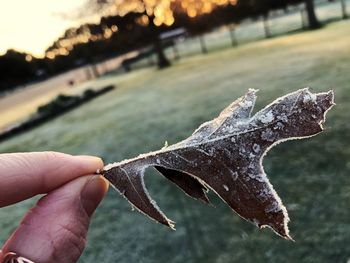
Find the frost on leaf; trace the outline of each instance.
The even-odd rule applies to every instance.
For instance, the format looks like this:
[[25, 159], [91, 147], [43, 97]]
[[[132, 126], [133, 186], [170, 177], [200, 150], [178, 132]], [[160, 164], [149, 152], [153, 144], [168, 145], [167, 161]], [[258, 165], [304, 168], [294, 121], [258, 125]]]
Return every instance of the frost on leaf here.
[[144, 172], [146, 168], [153, 167], [161, 174], [179, 187], [188, 195], [209, 204], [206, 192], [212, 190], [235, 211], [242, 217], [260, 227], [268, 226], [284, 238], [290, 238], [287, 224], [289, 220], [286, 209], [267, 177], [262, 166], [262, 160], [267, 151], [273, 146], [282, 141], [313, 136], [321, 132], [326, 113], [333, 105], [333, 92], [313, 94], [306, 88], [287, 95], [276, 100], [258, 112], [252, 117], [250, 116], [256, 99], [256, 90], [251, 90], [244, 96], [235, 101], [230, 105], [214, 120], [204, 123], [188, 138], [176, 144], [165, 147], [158, 151], [141, 155], [133, 159], [107, 165], [100, 173], [104, 175], [117, 190], [136, 208], [153, 219], [172, 228], [175, 224], [165, 216], [150, 197], [144, 185]]

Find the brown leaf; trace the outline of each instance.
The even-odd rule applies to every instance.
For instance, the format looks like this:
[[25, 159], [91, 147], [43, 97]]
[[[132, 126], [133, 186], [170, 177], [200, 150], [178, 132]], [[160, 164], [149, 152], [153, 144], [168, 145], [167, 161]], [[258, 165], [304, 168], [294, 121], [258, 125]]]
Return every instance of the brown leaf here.
[[254, 115], [250, 117], [256, 98], [256, 90], [251, 90], [244, 96], [232, 103], [215, 119], [201, 125], [190, 137], [185, 140], [157, 151], [141, 155], [136, 158], [108, 165], [101, 172], [120, 193], [124, 195], [131, 204], [153, 219], [172, 228], [174, 224], [159, 209], [156, 204], [150, 197], [145, 187], [143, 178], [145, 169], [151, 166], [155, 167], [161, 174], [181, 188], [188, 195], [204, 202], [209, 203], [206, 193], [207, 189], [212, 190], [235, 211], [242, 217], [254, 223], [260, 227], [269, 226], [278, 234], [286, 238], [290, 238], [287, 224], [289, 220], [286, 209], [266, 176], [262, 166], [262, 160], [268, 150], [278, 143], [283, 141], [313, 136], [321, 132], [326, 113], [333, 105], [333, 92], [314, 94], [307, 89], [302, 89], [276, 100]]

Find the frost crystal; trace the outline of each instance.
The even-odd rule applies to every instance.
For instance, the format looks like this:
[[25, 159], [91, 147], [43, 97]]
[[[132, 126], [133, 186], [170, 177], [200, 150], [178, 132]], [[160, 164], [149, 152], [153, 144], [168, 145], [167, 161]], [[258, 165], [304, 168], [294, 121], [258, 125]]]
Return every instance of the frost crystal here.
[[317, 95], [309, 92], [304, 96], [303, 102], [306, 103], [307, 103], [311, 102], [316, 103], [317, 96], [315, 96]]
[[276, 139], [277, 134], [273, 132], [269, 127], [267, 130], [266, 128], [266, 130], [262, 132], [261, 137], [261, 139], [272, 142]]
[[256, 153], [259, 153], [260, 151], [260, 146], [258, 144], [254, 143], [253, 147], [253, 151]]
[[260, 117], [259, 118], [260, 121], [265, 124], [268, 123], [272, 122], [274, 120], [274, 116], [272, 112], [270, 111], [266, 113]]

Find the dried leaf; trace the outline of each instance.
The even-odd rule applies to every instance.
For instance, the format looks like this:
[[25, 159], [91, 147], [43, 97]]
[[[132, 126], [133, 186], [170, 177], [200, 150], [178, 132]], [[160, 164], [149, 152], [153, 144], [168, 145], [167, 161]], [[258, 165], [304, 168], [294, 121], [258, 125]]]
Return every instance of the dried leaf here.
[[283, 141], [313, 136], [321, 132], [326, 113], [333, 105], [333, 92], [314, 94], [307, 89], [302, 89], [276, 100], [254, 115], [250, 117], [256, 98], [256, 90], [251, 90], [244, 96], [240, 98], [227, 107], [217, 118], [201, 125], [190, 137], [185, 140], [157, 151], [141, 155], [136, 158], [108, 165], [101, 172], [121, 194], [125, 196], [132, 205], [153, 219], [172, 228], [175, 224], [163, 214], [149, 195], [144, 184], [144, 170], [151, 166], [156, 168], [161, 174], [181, 188], [188, 195], [203, 202], [210, 203], [206, 194], [207, 189], [212, 190], [235, 211], [242, 217], [260, 227], [269, 226], [278, 234], [286, 238], [290, 238], [287, 224], [289, 220], [286, 209], [266, 176], [262, 166], [262, 160], [268, 150], [278, 143]]

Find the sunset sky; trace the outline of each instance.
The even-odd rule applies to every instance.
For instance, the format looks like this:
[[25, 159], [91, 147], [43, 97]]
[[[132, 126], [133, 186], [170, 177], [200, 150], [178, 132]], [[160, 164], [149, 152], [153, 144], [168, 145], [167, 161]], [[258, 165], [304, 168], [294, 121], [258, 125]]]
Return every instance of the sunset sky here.
[[[88, 16], [90, 17], [77, 18], [78, 12], [83, 10], [83, 7], [87, 0], [0, 0], [1, 5], [0, 12], [0, 56], [9, 49], [13, 49], [31, 54], [38, 57], [44, 56], [44, 52], [58, 37], [62, 36], [65, 30], [71, 27], [78, 27], [81, 23], [91, 22], [96, 23], [100, 20], [98, 14]], [[229, 4], [227, 3], [236, 4], [237, 0], [183, 0], [178, 2], [191, 18], [201, 13], [210, 13], [215, 6]], [[162, 24], [169, 25], [174, 24], [174, 18], [172, 13], [170, 0], [155, 1], [149, 0], [146, 9], [154, 13], [155, 17], [154, 22], [157, 26]], [[145, 8], [137, 1], [120, 1], [119, 9], [107, 9], [116, 14], [123, 15], [123, 12], [134, 11], [140, 11], [140, 8]], [[71, 18], [64, 18], [64, 14]]]
[[[83, 4], [86, 0], [0, 0], [1, 5], [0, 12], [0, 55], [6, 52], [7, 49], [11, 48], [30, 53], [36, 56], [42, 56], [46, 48], [68, 28], [73, 26], [77, 26], [82, 22], [62, 18], [59, 14], [64, 13], [72, 13], [76, 12], [77, 8]], [[90, 20], [94, 20], [93, 18], [89, 18]]]

